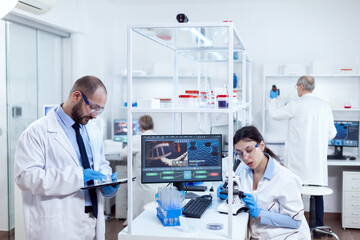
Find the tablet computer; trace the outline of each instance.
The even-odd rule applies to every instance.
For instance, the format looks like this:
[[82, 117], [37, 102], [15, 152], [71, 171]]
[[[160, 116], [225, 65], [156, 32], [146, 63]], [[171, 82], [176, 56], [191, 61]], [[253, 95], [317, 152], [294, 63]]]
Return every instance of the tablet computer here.
[[[127, 177], [122, 179], [117, 179], [117, 181], [112, 182], [111, 180], [105, 181], [98, 181], [91, 185], [86, 186], [81, 188], [81, 190], [93, 189], [101, 187], [110, 186], [115, 186], [119, 184], [127, 183], [128, 181]], [[134, 177], [133, 176], [132, 181], [134, 181], [136, 177]]]

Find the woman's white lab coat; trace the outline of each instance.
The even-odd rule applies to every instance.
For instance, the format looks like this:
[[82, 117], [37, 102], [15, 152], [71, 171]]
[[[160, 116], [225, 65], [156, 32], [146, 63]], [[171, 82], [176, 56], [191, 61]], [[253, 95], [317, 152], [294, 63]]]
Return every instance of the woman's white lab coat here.
[[303, 184], [324, 185], [328, 185], [327, 160], [328, 141], [336, 136], [336, 130], [331, 109], [329, 105], [324, 101], [318, 98], [313, 93], [307, 93], [298, 99], [291, 101], [283, 107], [277, 108], [275, 98], [269, 102], [269, 116], [277, 120], [289, 119], [287, 138], [285, 142], [285, 160], [284, 165], [297, 175], [299, 176]]
[[290, 216], [292, 219], [301, 221], [301, 226], [297, 229], [286, 228], [262, 224], [257, 220], [251, 217], [249, 221], [251, 236], [256, 239], [287, 240], [310, 240], [310, 230], [304, 215], [304, 208], [300, 192], [301, 186], [301, 182], [298, 177], [275, 160], [267, 155], [269, 159], [265, 173], [259, 182], [256, 190], [253, 191], [253, 180], [250, 168], [243, 163], [240, 164], [235, 174], [240, 176], [242, 189], [244, 192], [252, 194], [259, 208], [263, 210], [273, 212]]
[[[27, 128], [20, 136], [15, 155], [15, 182], [22, 191], [23, 199], [24, 218], [26, 235], [28, 240], [47, 240], [70, 239], [77, 240], [84, 239], [85, 233], [85, 229], [83, 221], [85, 204], [84, 192], [79, 189], [84, 186], [83, 173], [83, 169], [80, 165], [73, 147], [57, 121], [54, 111], [50, 111], [47, 116], [36, 121]], [[105, 159], [103, 151], [103, 142], [97, 127], [90, 122], [86, 125], [91, 145], [94, 165], [94, 169], [101, 172], [106, 175], [111, 175], [111, 170], [109, 163]], [[96, 240], [105, 239], [105, 225], [102, 195], [98, 190], [98, 214], [96, 226]]]

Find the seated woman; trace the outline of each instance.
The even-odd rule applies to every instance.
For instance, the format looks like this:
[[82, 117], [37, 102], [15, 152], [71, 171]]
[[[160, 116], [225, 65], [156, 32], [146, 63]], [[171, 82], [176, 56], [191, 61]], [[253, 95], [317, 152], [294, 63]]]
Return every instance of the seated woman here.
[[307, 239], [311, 240], [309, 227], [304, 216], [304, 208], [300, 192], [301, 186], [301, 181], [297, 176], [278, 162], [278, 158], [271, 150], [266, 147], [262, 136], [255, 126], [247, 126], [238, 130], [234, 136], [234, 150], [236, 154], [242, 161], [235, 174], [240, 176], [241, 186], [245, 196], [243, 199], [249, 208], [250, 220], [250, 232], [252, 239]]

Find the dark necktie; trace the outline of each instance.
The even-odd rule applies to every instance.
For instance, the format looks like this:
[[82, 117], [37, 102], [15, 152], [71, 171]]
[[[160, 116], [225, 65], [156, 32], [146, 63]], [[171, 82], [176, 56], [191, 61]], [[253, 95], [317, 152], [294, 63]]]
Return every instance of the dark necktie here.
[[[76, 123], [72, 125], [76, 133], [76, 137], [77, 143], [79, 147], [81, 157], [82, 161], [83, 168], [86, 169], [90, 168], [91, 169], [90, 165], [86, 151], [83, 139], [81, 135], [79, 130], [80, 126], [79, 123]], [[97, 217], [98, 212], [97, 197], [96, 190], [94, 189], [88, 189], [92, 205], [93, 210], [93, 214], [96, 219]], [[90, 186], [90, 184], [94, 184], [94, 182], [95, 181], [91, 180], [87, 182]]]

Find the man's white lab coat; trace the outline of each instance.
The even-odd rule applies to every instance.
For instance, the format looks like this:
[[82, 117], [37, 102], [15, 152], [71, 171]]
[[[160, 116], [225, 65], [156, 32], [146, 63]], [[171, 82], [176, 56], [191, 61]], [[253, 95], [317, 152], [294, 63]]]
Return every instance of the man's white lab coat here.
[[270, 117], [278, 120], [289, 119], [289, 124], [287, 136], [285, 143], [285, 160], [284, 165], [297, 175], [299, 176], [303, 184], [324, 185], [328, 185], [327, 158], [328, 141], [336, 136], [336, 130], [331, 109], [328, 104], [311, 93], [307, 93], [298, 99], [291, 101], [286, 105], [280, 108], [276, 107], [276, 99], [270, 100], [268, 107]]
[[[15, 155], [15, 182], [22, 191], [23, 199], [24, 218], [26, 235], [28, 240], [33, 240], [84, 239], [85, 233], [85, 226], [81, 218], [85, 216], [84, 212], [85, 206], [84, 192], [79, 189], [84, 186], [83, 169], [78, 160], [74, 149], [71, 143], [56, 119], [55, 113], [52, 109], [47, 116], [40, 119], [31, 124], [20, 136]], [[103, 141], [98, 128], [90, 122], [86, 127], [91, 144], [94, 166], [94, 170], [98, 171], [110, 177], [112, 171], [108, 163], [105, 159], [103, 149]], [[97, 190], [98, 202], [98, 214], [96, 226], [96, 240], [105, 239], [105, 225], [102, 194]]]

